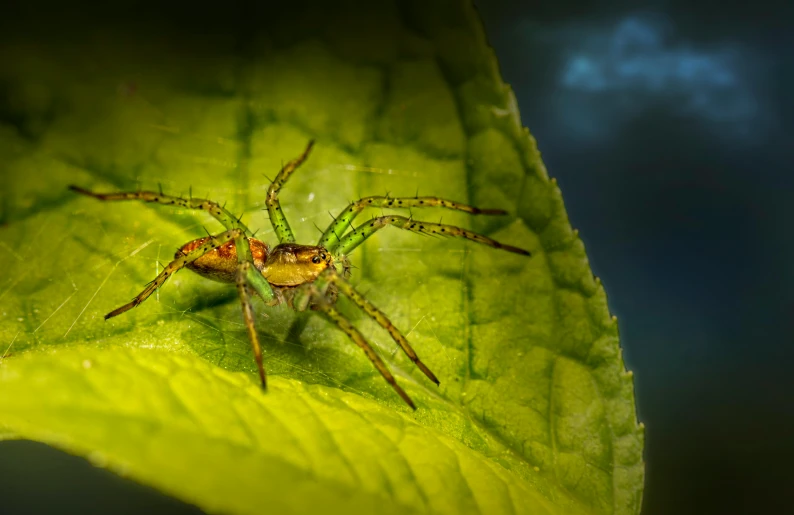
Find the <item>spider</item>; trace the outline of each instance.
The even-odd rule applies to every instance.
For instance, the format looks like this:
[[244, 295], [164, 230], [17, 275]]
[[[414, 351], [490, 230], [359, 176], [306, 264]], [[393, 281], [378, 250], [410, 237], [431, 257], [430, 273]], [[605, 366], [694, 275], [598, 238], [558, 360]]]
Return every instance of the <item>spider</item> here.
[[316, 245], [298, 244], [280, 205], [278, 194], [292, 174], [308, 157], [314, 143], [310, 140], [302, 154], [284, 165], [269, 187], [266, 199], [267, 212], [279, 243], [272, 248], [256, 238], [241, 221], [222, 206], [208, 199], [182, 198], [151, 191], [98, 193], [72, 185], [70, 190], [104, 201], [135, 200], [206, 211], [225, 226], [225, 232], [196, 239], [180, 247], [171, 262], [130, 302], [105, 315], [105, 319], [117, 316], [139, 305], [163, 285], [170, 276], [185, 267], [208, 279], [235, 284], [241, 301], [243, 317], [257, 366], [262, 388], [266, 389], [266, 376], [259, 339], [256, 332], [251, 296], [258, 295], [269, 307], [285, 303], [297, 311], [313, 310], [322, 314], [360, 347], [385, 380], [412, 409], [416, 410], [415, 404], [397, 382], [383, 361], [357, 328], [335, 306], [338, 293], [344, 295], [389, 333], [392, 338], [420, 370], [436, 385], [441, 384], [432, 371], [421, 361], [400, 330], [395, 327], [387, 316], [355, 289], [347, 279], [350, 269], [347, 257], [368, 238], [384, 227], [390, 226], [422, 234], [463, 238], [498, 249], [529, 256], [529, 251], [503, 244], [487, 237], [459, 227], [415, 220], [411, 217], [388, 215], [374, 218], [348, 231], [357, 215], [367, 207], [394, 208], [437, 207], [484, 215], [504, 215], [506, 211], [498, 209], [483, 209], [435, 197], [411, 197], [371, 196], [354, 201], [331, 223]]

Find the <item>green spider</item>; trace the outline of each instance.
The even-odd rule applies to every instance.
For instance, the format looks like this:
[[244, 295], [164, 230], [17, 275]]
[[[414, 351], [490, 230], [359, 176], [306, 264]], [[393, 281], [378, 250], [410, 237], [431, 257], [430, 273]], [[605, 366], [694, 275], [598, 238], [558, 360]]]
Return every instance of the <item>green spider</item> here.
[[250, 230], [227, 210], [214, 201], [194, 198], [186, 199], [149, 191], [106, 193], [97, 193], [75, 186], [68, 186], [71, 190], [101, 200], [138, 200], [207, 211], [227, 228], [225, 232], [193, 240], [178, 250], [173, 261], [129, 303], [107, 314], [105, 319], [119, 315], [139, 305], [164, 284], [169, 277], [184, 267], [212, 280], [236, 284], [242, 305], [243, 316], [257, 365], [262, 387], [266, 389], [266, 377], [259, 340], [255, 328], [251, 294], [256, 293], [267, 305], [274, 306], [284, 302], [297, 311], [313, 310], [319, 312], [332, 322], [360, 347], [383, 377], [412, 409], [417, 409], [412, 400], [398, 384], [386, 365], [360, 332], [335, 306], [337, 295], [341, 292], [390, 334], [393, 339], [424, 374], [438, 386], [439, 380], [419, 358], [404, 336], [377, 307], [372, 304], [348, 282], [349, 268], [347, 256], [382, 227], [391, 226], [417, 233], [464, 238], [499, 249], [528, 256], [528, 251], [501, 243], [487, 237], [459, 227], [415, 220], [409, 217], [390, 215], [377, 217], [348, 231], [357, 215], [367, 207], [394, 208], [439, 207], [476, 214], [501, 215], [506, 211], [495, 209], [482, 209], [435, 197], [396, 198], [388, 196], [366, 197], [351, 203], [329, 226], [316, 245], [297, 244], [288, 222], [281, 209], [278, 194], [294, 171], [307, 159], [314, 142], [310, 141], [300, 156], [284, 165], [268, 189], [266, 203], [271, 223], [280, 243], [271, 249], [263, 242], [254, 238]]

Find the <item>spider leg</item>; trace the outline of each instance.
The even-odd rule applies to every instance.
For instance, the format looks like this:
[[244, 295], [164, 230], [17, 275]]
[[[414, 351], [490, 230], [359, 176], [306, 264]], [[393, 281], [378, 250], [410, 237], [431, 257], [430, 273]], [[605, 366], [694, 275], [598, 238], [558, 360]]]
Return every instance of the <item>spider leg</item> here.
[[393, 215], [394, 216], [382, 216], [360, 225], [343, 237], [336, 248], [331, 252], [335, 255], [347, 255], [376, 232], [386, 226], [391, 226], [422, 234], [463, 238], [495, 248], [523, 255], [530, 255], [529, 251], [501, 243], [497, 241], [469, 230], [454, 226], [444, 224], [418, 221], [406, 217]]
[[266, 199], [267, 210], [270, 218], [271, 223], [278, 238], [280, 243], [290, 243], [295, 242], [295, 237], [285, 216], [281, 208], [278, 198], [278, 194], [280, 190], [285, 184], [291, 175], [307, 158], [315, 141], [310, 140], [302, 154], [296, 158], [283, 165], [280, 171], [269, 187]]
[[355, 328], [349, 320], [330, 304], [326, 300], [324, 296], [317, 293], [313, 297], [315, 301], [313, 308], [323, 313], [325, 317], [337, 325], [337, 327], [347, 334], [349, 338], [361, 348], [375, 367], [386, 381], [411, 408], [415, 410], [416, 406], [411, 399], [406, 393], [397, 383], [394, 377], [374, 349], [366, 340], [362, 334]]
[[[315, 291], [324, 297], [330, 284], [334, 284], [338, 290], [349, 298], [363, 311], [389, 333], [392, 338], [401, 348], [409, 358], [430, 380], [439, 385], [439, 381], [433, 373], [420, 359], [405, 337], [393, 324], [386, 315], [360, 293], [344, 278], [332, 268], [327, 268], [313, 284]], [[301, 310], [306, 308], [306, 299], [300, 299], [300, 305], [296, 305], [296, 309]]]
[[250, 296], [249, 277], [253, 268], [255, 274], [260, 276], [250, 264], [248, 261], [239, 264], [236, 281], [237, 288], [242, 306], [243, 317], [258, 369], [260, 379], [262, 388], [266, 390], [266, 374], [263, 363], [261, 347], [256, 330], [254, 314]]
[[213, 236], [198, 248], [171, 261], [155, 279], [148, 284], [144, 290], [129, 303], [122, 306], [105, 315], [106, 320], [121, 314], [139, 305], [164, 284], [169, 277], [190, 263], [211, 251], [223, 245], [233, 239], [239, 239], [242, 235], [242, 229], [235, 228], [224, 232], [217, 236]]
[[184, 198], [166, 195], [161, 192], [144, 191], [128, 192], [97, 193], [71, 184], [68, 189], [81, 194], [105, 201], [132, 200], [139, 200], [147, 202], [179, 206], [188, 209], [196, 209], [206, 211], [223, 224], [226, 229], [240, 229], [247, 235], [251, 234], [250, 230], [234, 215], [216, 202], [207, 199], [193, 198]]
[[258, 294], [267, 305], [273, 304], [276, 297], [274, 290], [253, 264], [253, 260], [248, 239], [240, 233], [235, 239], [235, 247], [237, 251], [238, 265], [236, 280], [236, 285], [241, 302], [244, 321], [257, 365], [262, 388], [266, 390], [266, 375], [263, 363], [261, 347], [256, 330], [254, 313], [250, 294], [251, 290]]
[[355, 217], [367, 207], [394, 208], [437, 207], [466, 212], [471, 214], [498, 215], [506, 214], [506, 211], [497, 209], [482, 209], [453, 201], [434, 197], [400, 197], [396, 198], [387, 196], [372, 196], [363, 198], [353, 202], [332, 222], [319, 240], [318, 244], [333, 252], [339, 244], [342, 237], [351, 225]]

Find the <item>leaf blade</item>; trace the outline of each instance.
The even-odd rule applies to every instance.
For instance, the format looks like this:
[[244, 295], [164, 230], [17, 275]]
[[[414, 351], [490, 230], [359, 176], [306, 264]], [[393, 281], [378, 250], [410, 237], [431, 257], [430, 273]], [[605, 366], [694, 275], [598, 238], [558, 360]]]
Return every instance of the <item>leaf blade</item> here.
[[[390, 14], [400, 44], [378, 33], [387, 58], [351, 44], [347, 35], [333, 31], [322, 45], [301, 33], [282, 35], [282, 46], [228, 71], [239, 58], [222, 45], [217, 68], [175, 66], [163, 51], [158, 73], [140, 75], [140, 91], [118, 97], [115, 76], [67, 74], [51, 62], [22, 75], [12, 62], [11, 86], [26, 91], [37, 81], [59, 80], [51, 94], [72, 111], [61, 112], [31, 137], [40, 110], [27, 107], [24, 131], [5, 126], [3, 142], [16, 173], [3, 176], [6, 227], [1, 240], [18, 255], [4, 254], [13, 279], [0, 286], [8, 323], [0, 327], [3, 337], [22, 331], [15, 353], [36, 356], [41, 349], [68, 349], [93, 339], [98, 353], [128, 347], [155, 348], [181, 359], [196, 356], [230, 371], [254, 371], [233, 293], [181, 274], [156, 298], [121, 318], [103, 324], [101, 315], [132, 297], [157, 271], [156, 261], [170, 256], [168, 249], [200, 235], [203, 218], [141, 205], [102, 205], [68, 197], [60, 188], [71, 182], [111, 189], [136, 188], [138, 179], [186, 193], [188, 186], [228, 198], [237, 212], [258, 213], [265, 186], [257, 171], [274, 169], [300, 151], [310, 136], [325, 138], [296, 182], [290, 183], [282, 198], [301, 242], [315, 233], [312, 226], [330, 205], [339, 209], [354, 198], [389, 190], [396, 194], [438, 194], [486, 207], [515, 207], [516, 219], [470, 219], [457, 213], [444, 214], [444, 222], [469, 226], [533, 251], [531, 260], [455, 242], [384, 232], [366, 243], [357, 259], [359, 287], [409, 335], [415, 348], [442, 380], [442, 389], [433, 389], [370, 323], [348, 307], [413, 396], [425, 406], [416, 416], [423, 428], [452, 435], [472, 451], [459, 459], [500, 456], [492, 462], [525, 480], [564, 511], [587, 505], [597, 512], [637, 513], [642, 487], [641, 432], [634, 417], [632, 384], [620, 358], [616, 324], [609, 316], [602, 286], [592, 278], [581, 241], [569, 225], [558, 187], [548, 178], [532, 138], [521, 127], [511, 92], [503, 85], [471, 6], [452, 2], [439, 12], [405, 6]], [[323, 322], [276, 308], [259, 327], [268, 345], [266, 359], [271, 375], [376, 399], [397, 412], [403, 407], [356, 349]], [[91, 58], [129, 71], [142, 56], [111, 44]], [[457, 488], [481, 507], [491, 497], [460, 482]], [[156, 483], [164, 478], [141, 471], [137, 479]], [[183, 88], [200, 82], [211, 95]], [[211, 424], [233, 426], [234, 419], [220, 417]], [[59, 250], [35, 255], [43, 244]], [[53, 241], [40, 239], [45, 229], [56, 236]], [[324, 24], [321, 8], [311, 23]], [[202, 507], [219, 501], [208, 495]], [[60, 50], [48, 49], [44, 61]]]
[[[14, 368], [0, 367], [0, 379], [8, 395], [0, 397], [0, 408], [5, 420], [23, 435], [86, 455], [96, 464], [107, 466], [124, 475], [149, 482], [209, 511], [261, 512], [260, 502], [283, 513], [304, 513], [311, 507], [325, 506], [331, 514], [347, 510], [392, 509], [396, 512], [478, 512], [478, 504], [472, 496], [460, 496], [461, 488], [448, 486], [466, 481], [462, 470], [476, 471], [486, 490], [502, 491], [502, 497], [486, 496], [487, 503], [512, 503], [505, 490], [517, 489], [515, 496], [535, 513], [552, 513], [549, 502], [540, 495], [526, 496], [532, 491], [497, 468], [488, 475], [487, 460], [470, 454], [459, 441], [431, 430], [374, 402], [334, 389], [304, 385], [292, 380], [275, 379], [270, 392], [264, 394], [250, 378], [215, 368], [199, 358], [137, 349], [100, 350], [77, 347], [44, 356], [21, 356]], [[84, 402], [75, 402], [73, 394], [53, 395], [64, 380], [78, 383]], [[43, 399], [34, 410], [23, 400], [31, 395]], [[447, 474], [437, 475], [431, 456], [436, 455]], [[383, 455], [399, 458], [385, 462], [386, 470], [377, 465]], [[244, 474], [217, 474], [217, 470], [242, 470]], [[384, 504], [383, 489], [392, 493], [391, 504]], [[223, 497], [205, 495], [207, 491], [225, 493]], [[301, 419], [308, 428], [296, 426], [293, 419]], [[178, 459], [174, 459], [173, 446], [179, 446]], [[459, 453], [465, 464], [455, 463]], [[132, 393], [137, 399], [131, 403], [127, 397]], [[136, 387], [128, 379], [134, 374]]]

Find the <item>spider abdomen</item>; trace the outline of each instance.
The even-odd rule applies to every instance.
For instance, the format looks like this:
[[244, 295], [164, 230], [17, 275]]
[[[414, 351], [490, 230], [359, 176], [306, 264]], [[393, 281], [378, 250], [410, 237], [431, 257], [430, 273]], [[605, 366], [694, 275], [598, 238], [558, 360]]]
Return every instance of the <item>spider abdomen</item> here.
[[[187, 264], [187, 268], [206, 278], [223, 283], [235, 283], [238, 264], [235, 242], [231, 241], [200, 257], [191, 263]], [[269, 247], [263, 242], [253, 238], [248, 238], [254, 266], [261, 272], [269, 255]], [[178, 249], [174, 257], [178, 258], [198, 248], [210, 239], [208, 237], [204, 237], [189, 242]]]

